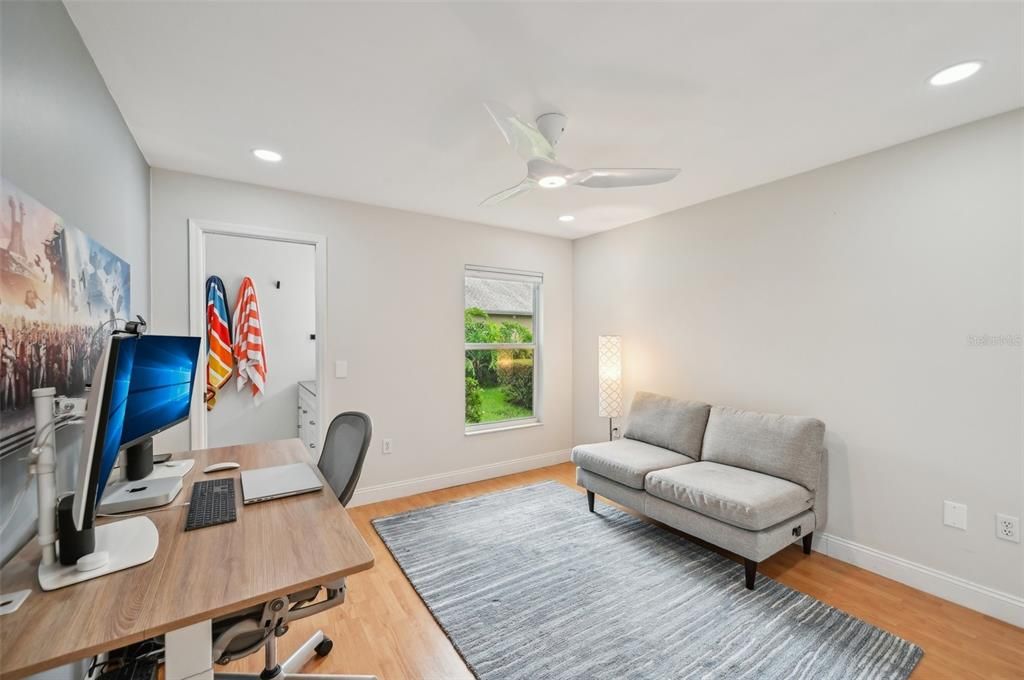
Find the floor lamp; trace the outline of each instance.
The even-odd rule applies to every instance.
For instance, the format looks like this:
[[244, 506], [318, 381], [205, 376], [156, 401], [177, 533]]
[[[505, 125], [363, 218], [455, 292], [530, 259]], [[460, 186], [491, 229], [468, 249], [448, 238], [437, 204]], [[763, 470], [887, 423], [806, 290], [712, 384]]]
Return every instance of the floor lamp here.
[[620, 336], [604, 335], [598, 337], [599, 416], [609, 418], [609, 441], [613, 440], [613, 418], [623, 416], [622, 363], [622, 341]]

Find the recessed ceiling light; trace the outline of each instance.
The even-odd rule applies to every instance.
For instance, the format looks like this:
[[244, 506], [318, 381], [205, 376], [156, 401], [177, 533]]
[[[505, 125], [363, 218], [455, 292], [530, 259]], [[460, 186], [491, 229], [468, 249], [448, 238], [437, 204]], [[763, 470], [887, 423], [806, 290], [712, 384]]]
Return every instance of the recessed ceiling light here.
[[282, 156], [280, 153], [266, 149], [254, 149], [252, 152], [254, 156], [261, 160], [275, 163], [282, 160]]
[[538, 182], [542, 188], [556, 188], [564, 186], [566, 183], [565, 177], [554, 175], [542, 177]]
[[951, 84], [966, 79], [978, 72], [982, 66], [982, 62], [978, 61], [969, 61], [948, 67], [940, 71], [931, 77], [929, 81], [931, 85], [940, 86]]
[[567, 223], [570, 222], [574, 221], [575, 217], [572, 215], [562, 215], [557, 219], [561, 222]]

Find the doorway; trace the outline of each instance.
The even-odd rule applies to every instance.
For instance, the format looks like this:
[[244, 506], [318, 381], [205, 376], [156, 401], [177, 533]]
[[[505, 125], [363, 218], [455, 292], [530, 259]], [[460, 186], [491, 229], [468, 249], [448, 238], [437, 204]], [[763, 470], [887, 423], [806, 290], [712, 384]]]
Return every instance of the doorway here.
[[[325, 316], [326, 264], [326, 239], [322, 236], [262, 228], [190, 220], [190, 332], [204, 338], [196, 396], [192, 404], [191, 441], [193, 450], [300, 436], [313, 459], [317, 461], [325, 428], [320, 427], [323, 399], [320, 387]], [[233, 314], [241, 282], [248, 275], [256, 288], [267, 367], [265, 388], [258, 401], [248, 387], [237, 389], [237, 368], [218, 391], [215, 405], [208, 411], [204, 402], [206, 375], [206, 282], [209, 276], [219, 276], [224, 283], [228, 317]]]

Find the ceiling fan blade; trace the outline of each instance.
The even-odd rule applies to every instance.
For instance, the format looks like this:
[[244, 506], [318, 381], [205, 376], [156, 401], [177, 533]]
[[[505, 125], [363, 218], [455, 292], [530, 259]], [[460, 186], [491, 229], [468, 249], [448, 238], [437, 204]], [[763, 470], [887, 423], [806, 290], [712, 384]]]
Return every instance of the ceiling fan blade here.
[[551, 145], [535, 126], [522, 120], [510, 109], [504, 105], [492, 102], [483, 104], [508, 142], [524, 160], [541, 158], [554, 161], [555, 157], [554, 151]]
[[577, 172], [570, 180], [570, 183], [590, 188], [611, 188], [653, 185], [670, 181], [678, 175], [681, 169], [656, 169], [652, 168], [640, 169], [627, 169], [593, 168]]
[[486, 205], [493, 205], [512, 198], [535, 187], [537, 182], [527, 177], [519, 184], [492, 195], [480, 203], [481, 206]]

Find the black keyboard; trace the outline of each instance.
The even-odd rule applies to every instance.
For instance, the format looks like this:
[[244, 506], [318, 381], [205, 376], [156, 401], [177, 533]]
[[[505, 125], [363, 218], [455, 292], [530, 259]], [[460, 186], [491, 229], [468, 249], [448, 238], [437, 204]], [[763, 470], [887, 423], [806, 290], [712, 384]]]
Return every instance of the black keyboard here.
[[192, 489], [192, 493], [185, 528], [185, 532], [197, 529], [236, 521], [235, 491], [233, 478], [226, 478], [194, 482]]

